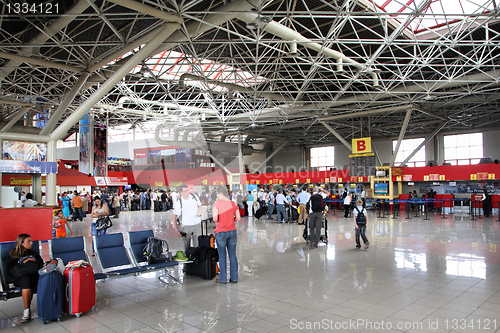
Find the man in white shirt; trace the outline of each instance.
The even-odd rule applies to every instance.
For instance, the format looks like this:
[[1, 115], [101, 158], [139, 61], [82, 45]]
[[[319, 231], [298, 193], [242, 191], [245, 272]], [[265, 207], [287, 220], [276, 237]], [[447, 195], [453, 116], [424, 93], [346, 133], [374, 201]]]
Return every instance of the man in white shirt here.
[[308, 216], [306, 206], [310, 198], [310, 194], [307, 191], [307, 189], [305, 185], [304, 186], [301, 192], [297, 197], [297, 201], [299, 204], [299, 209], [300, 211], [298, 220], [298, 224], [304, 224]]
[[26, 199], [24, 203], [24, 207], [31, 207], [38, 206], [39, 204], [37, 201], [33, 200], [33, 195], [30, 193], [29, 192], [26, 196]]
[[[190, 191], [186, 184], [179, 187], [180, 191], [180, 198], [174, 203], [173, 224], [179, 236], [183, 237], [184, 247], [185, 252], [191, 245], [191, 238], [193, 241], [193, 246], [198, 248], [198, 238], [201, 234], [201, 227], [202, 205], [198, 197], [190, 193]], [[178, 216], [180, 221], [180, 227], [178, 224], [177, 220]]]

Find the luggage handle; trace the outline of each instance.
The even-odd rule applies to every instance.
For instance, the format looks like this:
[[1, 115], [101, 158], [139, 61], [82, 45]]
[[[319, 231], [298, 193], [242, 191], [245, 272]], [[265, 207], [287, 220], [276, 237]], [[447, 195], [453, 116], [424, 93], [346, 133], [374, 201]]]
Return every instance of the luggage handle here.
[[205, 222], [206, 235], [208, 235], [208, 221], [206, 220], [202, 220], [200, 224], [201, 228], [201, 233], [202, 237], [204, 234], [205, 236], [203, 228], [203, 223]]

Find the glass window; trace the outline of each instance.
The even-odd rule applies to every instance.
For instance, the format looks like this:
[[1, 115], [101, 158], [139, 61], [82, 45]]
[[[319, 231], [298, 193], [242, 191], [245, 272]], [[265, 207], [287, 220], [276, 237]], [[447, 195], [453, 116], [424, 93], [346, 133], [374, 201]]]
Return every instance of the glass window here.
[[452, 165], [461, 165], [478, 164], [483, 155], [483, 137], [482, 133], [473, 133], [469, 134], [449, 135], [444, 136], [444, 153], [445, 163], [449, 163]]
[[[420, 144], [424, 142], [424, 138], [417, 138], [413, 139], [405, 139], [402, 141], [395, 160], [395, 165], [398, 165], [406, 159]], [[425, 166], [426, 157], [425, 144], [406, 164], [406, 166], [411, 167]], [[398, 141], [393, 139], [393, 154], [396, 147]]]
[[315, 167], [319, 169], [318, 170], [331, 167], [334, 167], [334, 146], [329, 146], [325, 147], [316, 147], [310, 149], [310, 157], [311, 167]]

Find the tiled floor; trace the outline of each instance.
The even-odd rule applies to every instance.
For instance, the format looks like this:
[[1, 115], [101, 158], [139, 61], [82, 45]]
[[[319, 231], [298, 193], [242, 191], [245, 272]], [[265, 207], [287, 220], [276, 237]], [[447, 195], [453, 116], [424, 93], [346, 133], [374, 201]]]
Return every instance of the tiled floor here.
[[[0, 303], [0, 329], [6, 332], [38, 332], [48, 330], [52, 332], [201, 332], [290, 332], [294, 331], [383, 332], [495, 332], [500, 326], [500, 257], [496, 247], [500, 240], [500, 223], [497, 216], [472, 221], [466, 212], [446, 216], [430, 215], [428, 220], [413, 215], [396, 217], [377, 218], [375, 213], [369, 213], [368, 235], [371, 245], [368, 250], [355, 248], [352, 219], [345, 219], [337, 210], [337, 216], [330, 212], [328, 218], [329, 243], [316, 249], [308, 249], [302, 235], [303, 227], [296, 224], [278, 224], [274, 221], [245, 218], [238, 225], [238, 255], [240, 274], [240, 283], [223, 285], [179, 273], [184, 283], [164, 285], [156, 277], [156, 273], [110, 279], [97, 285], [97, 303], [94, 309], [78, 318], [65, 316], [62, 321], [43, 325], [35, 314], [33, 322], [21, 324], [22, 302], [19, 298]], [[156, 235], [166, 237], [174, 251], [181, 248], [181, 239], [175, 237], [170, 221], [172, 212], [123, 212], [110, 232], [122, 232], [152, 228]], [[85, 222], [73, 222], [72, 227], [76, 234], [90, 235], [90, 221], [89, 217]], [[32, 307], [33, 313], [37, 313], [35, 300]]]

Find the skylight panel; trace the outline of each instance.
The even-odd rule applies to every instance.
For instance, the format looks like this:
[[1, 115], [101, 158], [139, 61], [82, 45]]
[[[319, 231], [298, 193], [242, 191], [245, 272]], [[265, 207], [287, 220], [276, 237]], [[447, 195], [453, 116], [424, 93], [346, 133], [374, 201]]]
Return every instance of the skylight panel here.
[[[421, 15], [414, 19], [408, 27], [413, 33], [417, 33], [440, 27], [444, 25], [461, 21], [471, 16], [487, 12], [494, 9], [494, 4], [493, 0], [431, 0], [429, 4], [423, 9]], [[400, 22], [405, 21], [408, 15], [424, 4], [426, 0], [372, 0], [378, 9], [389, 13], [391, 17]]]

